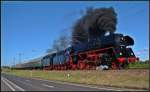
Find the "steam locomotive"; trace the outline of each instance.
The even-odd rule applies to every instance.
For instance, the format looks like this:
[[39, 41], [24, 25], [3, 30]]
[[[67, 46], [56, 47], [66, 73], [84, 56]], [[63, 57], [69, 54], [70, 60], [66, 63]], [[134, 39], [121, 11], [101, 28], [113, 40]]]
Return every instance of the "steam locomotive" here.
[[138, 61], [138, 59], [134, 54], [131, 47], [130, 46], [134, 45], [134, 40], [129, 36], [125, 36], [122, 34], [116, 33], [112, 33], [114, 34], [105, 35], [98, 38], [92, 38], [86, 43], [79, 43], [71, 46], [62, 51], [49, 53], [49, 54], [45, 56], [40, 58], [41, 59], [36, 59], [36, 61], [34, 61], [24, 64], [17, 69], [35, 69], [54, 70], [76, 70], [101, 69], [125, 69], [127, 68], [129, 63]]
[[81, 69], [79, 70], [88, 69], [95, 69], [99, 68], [106, 69], [123, 69], [127, 68], [129, 63], [134, 62], [135, 62], [139, 59], [134, 55], [134, 53], [130, 47], [128, 46], [134, 45], [134, 40], [129, 36], [124, 36], [123, 34], [113, 33], [114, 34], [106, 35], [102, 36], [98, 38], [92, 38], [86, 43], [80, 43], [73, 45], [70, 47], [65, 49], [65, 50], [58, 52], [52, 53], [43, 57], [41, 61], [41, 67], [42, 69], [51, 70], [65, 70], [70, 69], [74, 70]]

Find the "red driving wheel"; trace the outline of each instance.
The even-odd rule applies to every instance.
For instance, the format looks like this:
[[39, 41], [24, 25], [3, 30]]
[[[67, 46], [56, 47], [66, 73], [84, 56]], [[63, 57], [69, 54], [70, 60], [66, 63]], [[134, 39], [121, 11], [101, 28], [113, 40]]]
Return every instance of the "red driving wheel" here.
[[115, 62], [112, 62], [112, 66], [111, 64], [112, 69], [117, 69], [117, 64], [116, 66]]

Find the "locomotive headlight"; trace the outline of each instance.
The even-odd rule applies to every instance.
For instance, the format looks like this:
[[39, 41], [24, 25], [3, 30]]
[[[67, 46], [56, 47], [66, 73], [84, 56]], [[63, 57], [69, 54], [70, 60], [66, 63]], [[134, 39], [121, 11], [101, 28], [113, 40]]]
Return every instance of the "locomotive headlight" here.
[[121, 36], [121, 40], [124, 40], [123, 36], [122, 38]]
[[120, 54], [119, 52], [120, 56], [122, 55], [121, 51]]

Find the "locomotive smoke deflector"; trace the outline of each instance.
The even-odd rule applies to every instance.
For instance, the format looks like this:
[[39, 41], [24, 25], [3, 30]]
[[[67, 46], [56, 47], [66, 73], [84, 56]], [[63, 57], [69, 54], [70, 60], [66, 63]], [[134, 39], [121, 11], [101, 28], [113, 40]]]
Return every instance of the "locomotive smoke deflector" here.
[[127, 46], [132, 45], [134, 45], [134, 40], [129, 36], [124, 36], [123, 38]]

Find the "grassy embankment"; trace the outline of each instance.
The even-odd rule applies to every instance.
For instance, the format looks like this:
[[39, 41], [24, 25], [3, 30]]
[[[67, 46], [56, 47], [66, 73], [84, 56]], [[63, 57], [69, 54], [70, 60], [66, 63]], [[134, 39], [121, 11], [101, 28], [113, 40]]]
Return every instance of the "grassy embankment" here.
[[[116, 70], [100, 71], [94, 70], [72, 71], [48, 71], [32, 70], [32, 73], [31, 70], [12, 70], [8, 69], [10, 70], [3, 70], [2, 72], [10, 74], [13, 74], [18, 76], [29, 77], [36, 77], [44, 79], [52, 80], [56, 80], [69, 82], [80, 83], [90, 84], [99, 85], [107, 85], [112, 86], [127, 87], [142, 88], [146, 88], [146, 90], [149, 86], [149, 71], [148, 69], [140, 70], [142, 69], [136, 70]], [[68, 78], [68, 74], [70, 75]]]

